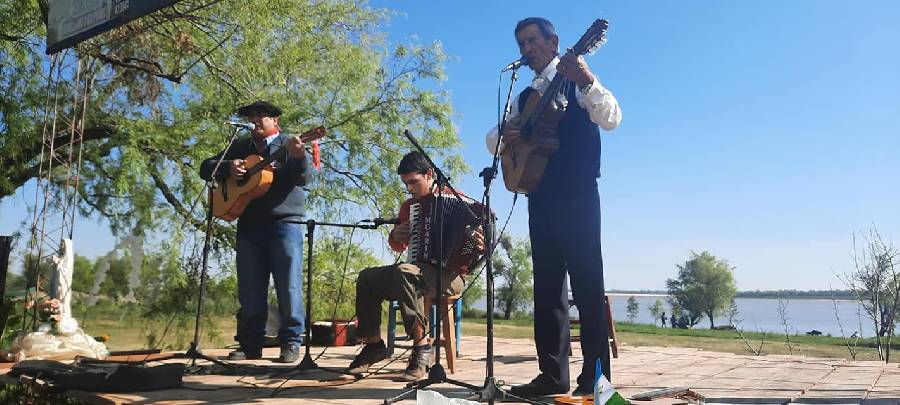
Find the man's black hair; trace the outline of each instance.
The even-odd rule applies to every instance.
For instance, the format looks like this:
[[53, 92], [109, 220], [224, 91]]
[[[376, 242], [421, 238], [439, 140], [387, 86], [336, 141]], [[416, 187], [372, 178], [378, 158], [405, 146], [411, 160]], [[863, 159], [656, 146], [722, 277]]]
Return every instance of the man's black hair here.
[[431, 167], [424, 155], [417, 151], [413, 151], [406, 154], [401, 160], [397, 168], [397, 174], [401, 175], [413, 173], [426, 174]]
[[551, 22], [546, 19], [539, 17], [528, 17], [518, 22], [515, 28], [514, 36], [517, 36], [518, 32], [523, 29], [527, 26], [531, 24], [536, 24], [540, 30], [544, 38], [548, 39], [556, 35], [555, 28]]

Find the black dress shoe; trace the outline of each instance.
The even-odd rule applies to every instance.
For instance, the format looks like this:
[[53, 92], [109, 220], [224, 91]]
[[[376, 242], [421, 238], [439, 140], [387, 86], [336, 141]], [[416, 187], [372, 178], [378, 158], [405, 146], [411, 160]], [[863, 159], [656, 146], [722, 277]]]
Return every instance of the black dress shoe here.
[[552, 379], [542, 374], [540, 374], [529, 383], [525, 384], [512, 386], [509, 391], [511, 395], [527, 398], [539, 397], [558, 394], [563, 394], [569, 392], [569, 386], [556, 383], [553, 382]]
[[578, 386], [574, 392], [572, 394], [573, 397], [584, 396], [593, 396], [593, 388], [589, 387]]
[[282, 363], [291, 363], [295, 362], [299, 360], [299, 356], [300, 346], [296, 344], [286, 344], [281, 346], [280, 356], [276, 359], [272, 360], [273, 362]]

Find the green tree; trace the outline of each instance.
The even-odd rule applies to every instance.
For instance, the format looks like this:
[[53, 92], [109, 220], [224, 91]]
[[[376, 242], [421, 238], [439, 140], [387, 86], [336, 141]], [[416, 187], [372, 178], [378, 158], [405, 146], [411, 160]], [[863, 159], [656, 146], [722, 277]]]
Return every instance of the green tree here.
[[634, 296], [630, 296], [627, 301], [627, 306], [626, 311], [628, 320], [633, 323], [636, 319], [638, 315], [639, 311], [639, 304]]
[[674, 279], [668, 279], [666, 283], [672, 305], [677, 305], [687, 313], [691, 327], [695, 325], [704, 314], [709, 318], [711, 328], [714, 327], [714, 314], [723, 312], [736, 294], [736, 285], [733, 275], [733, 269], [727, 261], [718, 259], [705, 250], [700, 254], [691, 251], [691, 256], [684, 264], [678, 265], [678, 277]]
[[464, 314], [471, 314], [476, 312], [474, 306], [477, 301], [485, 297], [485, 282], [484, 273], [479, 275], [477, 274], [470, 274], [466, 279], [466, 286], [461, 299]]
[[655, 325], [664, 313], [664, 305], [662, 299], [657, 298], [655, 302], [651, 305], [647, 307], [649, 311], [654, 320]]
[[496, 285], [496, 291], [495, 295], [498, 309], [502, 311], [504, 319], [510, 319], [513, 313], [524, 309], [528, 303], [532, 302], [533, 291], [532, 284], [533, 273], [532, 268], [530, 243], [525, 239], [514, 239], [507, 236], [500, 239], [499, 245], [506, 254], [499, 254], [499, 251], [495, 252], [493, 264], [494, 272], [499, 279]]
[[118, 300], [125, 297], [129, 293], [128, 275], [131, 270], [130, 261], [126, 255], [108, 260], [109, 267], [106, 273], [106, 277], [100, 286], [100, 294], [106, 297]]
[[[452, 111], [447, 93], [433, 89], [444, 77], [441, 65], [446, 59], [439, 44], [400, 43], [391, 49], [378, 28], [391, 14], [354, 1], [234, 0], [186, 0], [79, 45], [69, 54], [89, 59], [81, 74], [95, 77], [84, 134], [82, 176], [80, 180], [81, 207], [85, 213], [105, 215], [116, 233], [150, 230], [160, 232], [183, 231], [184, 222], [200, 228], [203, 210], [191, 209], [203, 186], [196, 173], [199, 161], [219, 151], [226, 142], [220, 120], [233, 114], [236, 106], [261, 97], [286, 107], [281, 121], [286, 132], [299, 132], [316, 125], [326, 125], [330, 135], [321, 143], [324, 168], [310, 189], [309, 205], [322, 216], [348, 218], [362, 211], [380, 215], [396, 209], [404, 196], [392, 170], [409, 145], [402, 134], [407, 128], [440, 158], [451, 174], [466, 169], [455, 149], [460, 143], [450, 119]], [[43, 82], [48, 64], [41, 48], [45, 40], [41, 0], [0, 0], [0, 16], [14, 16], [0, 25], [0, 42], [4, 68], [0, 120], [0, 165], [6, 173], [0, 196], [7, 196], [37, 174], [36, 160], [40, 154], [42, 121], [41, 108], [47, 84]], [[228, 226], [216, 233], [223, 241], [231, 241]], [[279, 18], [270, 18], [275, 9]]]
[[[348, 234], [331, 233], [315, 242], [313, 261], [313, 303], [312, 320], [349, 319], [355, 315], [355, 282], [360, 271], [365, 268], [380, 265], [379, 260], [370, 252], [363, 250], [359, 245], [349, 243]], [[304, 272], [304, 290], [307, 276]]]
[[[393, 170], [409, 147], [402, 131], [410, 130], [452, 177], [467, 170], [457, 148], [460, 142], [453, 124], [449, 94], [440, 88], [446, 58], [440, 43], [420, 44], [408, 39], [391, 45], [380, 28], [393, 14], [353, 0], [181, 0], [177, 4], [85, 42], [60, 55], [59, 89], [64, 101], [76, 87], [75, 66], [81, 66], [79, 77], [91, 84], [84, 123], [78, 208], [83, 216], [107, 218], [115, 235], [165, 234], [170, 240], [151, 248], [168, 258], [159, 262], [154, 283], [141, 288], [159, 293], [144, 308], [174, 310], [187, 305], [196, 294], [199, 275], [197, 257], [172, 252], [196, 251], [202, 240], [204, 210], [203, 185], [197, 174], [199, 162], [224, 148], [228, 133], [220, 124], [242, 104], [265, 98], [285, 108], [281, 121], [284, 132], [296, 134], [316, 125], [325, 125], [330, 133], [321, 143], [322, 169], [308, 188], [308, 213], [313, 217], [334, 221], [392, 214], [406, 195]], [[47, 0], [0, 0], [0, 198], [10, 195], [38, 174], [51, 63], [43, 49], [46, 39]], [[211, 274], [217, 282], [229, 277], [234, 226], [215, 222]], [[359, 247], [353, 249], [354, 260], [365, 261], [368, 253]], [[61, 104], [59, 117], [72, 115], [72, 105]]]
[[855, 268], [851, 273], [843, 275], [842, 280], [857, 295], [857, 299], [868, 317], [873, 322], [876, 347], [880, 358], [886, 362], [890, 360], [891, 345], [900, 314], [900, 250], [892, 244], [884, 241], [877, 229], [873, 226], [867, 234], [860, 233], [859, 240], [854, 232], [852, 256]]
[[81, 293], [89, 293], [93, 285], [95, 272], [94, 263], [89, 258], [82, 256], [76, 254], [74, 258], [74, 266], [72, 286], [72, 290]]

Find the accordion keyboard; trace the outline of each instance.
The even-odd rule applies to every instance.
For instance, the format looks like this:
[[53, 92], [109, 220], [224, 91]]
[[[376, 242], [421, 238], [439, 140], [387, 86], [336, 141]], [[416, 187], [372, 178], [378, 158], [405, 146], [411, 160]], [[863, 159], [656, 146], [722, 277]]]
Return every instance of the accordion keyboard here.
[[[407, 251], [407, 263], [413, 263], [418, 256], [422, 243], [420, 233], [410, 231], [410, 238]], [[410, 205], [410, 230], [414, 230], [418, 224], [421, 214], [421, 203], [415, 203]]]

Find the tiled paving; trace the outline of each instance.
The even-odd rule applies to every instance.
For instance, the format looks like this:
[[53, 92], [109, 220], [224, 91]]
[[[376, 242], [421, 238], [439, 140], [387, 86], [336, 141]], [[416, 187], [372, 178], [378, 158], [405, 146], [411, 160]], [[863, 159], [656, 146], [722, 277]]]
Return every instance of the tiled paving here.
[[[900, 369], [896, 363], [862, 362], [795, 356], [751, 356], [711, 352], [686, 348], [642, 347], [623, 346], [619, 350], [619, 358], [613, 360], [613, 382], [625, 397], [662, 388], [686, 387], [705, 396], [708, 403], [752, 404], [900, 404]], [[359, 380], [326, 371], [296, 372], [295, 367], [273, 363], [268, 360], [239, 362], [241, 375], [185, 375], [183, 388], [128, 394], [101, 394], [74, 392], [68, 394], [90, 403], [190, 404], [225, 403], [380, 404], [384, 399], [403, 392], [405, 383], [395, 380], [405, 367], [406, 357], [403, 349], [399, 349], [395, 361], [377, 364], [375, 372]], [[538, 371], [532, 340], [497, 339], [495, 343], [495, 376], [505, 384], [527, 383]], [[448, 378], [479, 386], [485, 382], [486, 339], [482, 337], [465, 337], [460, 344], [462, 354], [457, 361], [457, 372]], [[328, 348], [317, 360], [319, 366], [340, 368], [349, 364], [358, 348], [353, 347]], [[448, 384], [439, 384], [428, 387], [449, 396], [464, 398], [471, 395], [471, 391]], [[572, 388], [581, 364], [577, 343], [572, 360]], [[204, 355], [225, 356], [226, 349], [206, 349]], [[672, 404], [685, 402], [669, 399], [643, 403], [650, 404]], [[266, 349], [265, 359], [277, 357], [277, 349]], [[313, 347], [312, 354], [316, 357], [323, 349]], [[414, 404], [414, 397], [398, 403]]]

